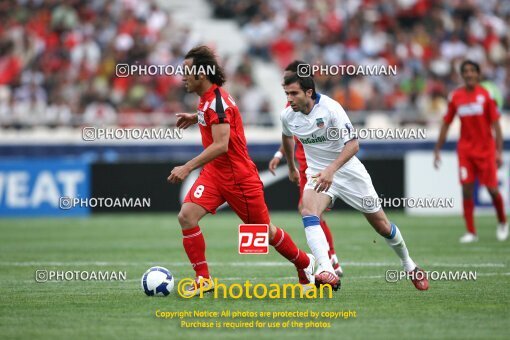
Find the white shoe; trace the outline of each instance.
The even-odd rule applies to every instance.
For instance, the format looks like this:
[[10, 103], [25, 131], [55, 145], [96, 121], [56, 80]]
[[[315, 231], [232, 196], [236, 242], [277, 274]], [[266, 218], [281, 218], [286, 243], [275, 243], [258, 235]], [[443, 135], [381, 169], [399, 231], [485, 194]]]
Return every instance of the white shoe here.
[[338, 277], [342, 277], [343, 275], [343, 271], [341, 266], [340, 265], [336, 254], [332, 254], [334, 255], [331, 255], [331, 263], [335, 272]]
[[504, 241], [508, 238], [509, 232], [509, 227], [508, 223], [502, 224], [501, 222], [497, 227], [497, 239], [500, 241]]
[[469, 233], [464, 234], [459, 240], [460, 243], [471, 243], [479, 241], [477, 235], [473, 234], [468, 232]]

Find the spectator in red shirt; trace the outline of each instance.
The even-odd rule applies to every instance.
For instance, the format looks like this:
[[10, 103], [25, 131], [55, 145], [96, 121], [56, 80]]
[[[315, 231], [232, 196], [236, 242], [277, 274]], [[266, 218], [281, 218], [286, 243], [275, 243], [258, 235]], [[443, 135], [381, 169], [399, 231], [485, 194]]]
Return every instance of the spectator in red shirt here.
[[[467, 233], [459, 239], [461, 243], [469, 243], [478, 241], [473, 216], [474, 206], [473, 193], [475, 178], [482, 185], [486, 186], [492, 198], [499, 222], [497, 229], [497, 239], [504, 242], [508, 237], [508, 226], [505, 213], [503, 200], [498, 188], [497, 170], [502, 164], [502, 152], [503, 142], [501, 126], [499, 120], [500, 115], [494, 99], [490, 96], [489, 92], [479, 85], [480, 73], [480, 65], [467, 59], [461, 65], [460, 69], [465, 85], [455, 90], [450, 94], [447, 113], [444, 117], [439, 136], [434, 153], [434, 166], [438, 169], [440, 161], [440, 150], [445, 141], [448, 129], [455, 116], [459, 116], [461, 123], [461, 133], [457, 148], [459, 164], [460, 181], [462, 185], [464, 217], [466, 223]], [[494, 130], [496, 139], [494, 139], [493, 131]]]

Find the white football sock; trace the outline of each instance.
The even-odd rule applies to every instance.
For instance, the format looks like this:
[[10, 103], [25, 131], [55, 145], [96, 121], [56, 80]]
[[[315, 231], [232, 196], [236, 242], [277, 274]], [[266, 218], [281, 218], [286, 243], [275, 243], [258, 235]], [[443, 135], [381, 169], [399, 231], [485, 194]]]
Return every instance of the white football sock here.
[[305, 232], [307, 240], [307, 243], [312, 252], [315, 257], [318, 264], [318, 268], [317, 272], [324, 271], [334, 272], [328, 253], [329, 247], [326, 237], [320, 225], [320, 220], [318, 216], [303, 216], [303, 221], [305, 228]]
[[395, 224], [391, 223], [391, 233], [389, 237], [385, 237], [387, 243], [395, 252], [399, 257], [403, 266], [405, 271], [411, 271], [415, 269], [416, 265], [412, 259], [410, 258], [409, 253], [403, 238], [398, 228]]

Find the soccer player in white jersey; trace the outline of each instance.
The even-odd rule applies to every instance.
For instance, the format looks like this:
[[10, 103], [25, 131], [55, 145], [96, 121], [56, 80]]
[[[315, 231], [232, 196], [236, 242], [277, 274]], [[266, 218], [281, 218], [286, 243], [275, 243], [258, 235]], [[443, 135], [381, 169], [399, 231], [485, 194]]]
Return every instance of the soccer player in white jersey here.
[[379, 200], [368, 173], [363, 165], [355, 155], [360, 147], [349, 119], [340, 104], [327, 96], [316, 93], [314, 81], [311, 77], [302, 77], [294, 74], [285, 77], [283, 85], [289, 105], [281, 114], [283, 134], [282, 141], [289, 168], [289, 179], [294, 182], [299, 181], [299, 174], [294, 161], [294, 135], [303, 143], [308, 165], [307, 180], [303, 195], [303, 207], [301, 211], [307, 242], [317, 261], [318, 267], [315, 278], [316, 285], [329, 284], [336, 290], [340, 285], [340, 281], [333, 268], [328, 256], [328, 243], [320, 225], [319, 217], [327, 207], [332, 206], [336, 198], [340, 198], [355, 209], [363, 213], [370, 224], [386, 241], [399, 257], [404, 268], [408, 273], [415, 287], [420, 290], [428, 290], [428, 278], [411, 258], [403, 238], [397, 226], [389, 221], [380, 205]]

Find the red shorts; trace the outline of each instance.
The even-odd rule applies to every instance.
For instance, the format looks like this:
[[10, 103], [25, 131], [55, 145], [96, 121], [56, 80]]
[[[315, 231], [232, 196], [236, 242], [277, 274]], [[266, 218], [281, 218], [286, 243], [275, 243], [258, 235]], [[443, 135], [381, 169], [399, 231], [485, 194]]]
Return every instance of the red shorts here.
[[458, 153], [459, 169], [459, 176], [461, 184], [469, 184], [473, 183], [477, 178], [480, 184], [490, 188], [498, 187], [496, 160], [494, 155], [487, 157], [479, 157]]
[[227, 202], [232, 209], [241, 219], [244, 223], [251, 224], [270, 224], [270, 219], [268, 209], [265, 202], [264, 196], [263, 185], [258, 175], [248, 178], [244, 178], [242, 182], [237, 183], [232, 180], [224, 180], [224, 178], [209, 171], [202, 171], [197, 179], [184, 199], [184, 203], [192, 202], [199, 205], [205, 209], [210, 213], [215, 214], [218, 207], [224, 203]]

